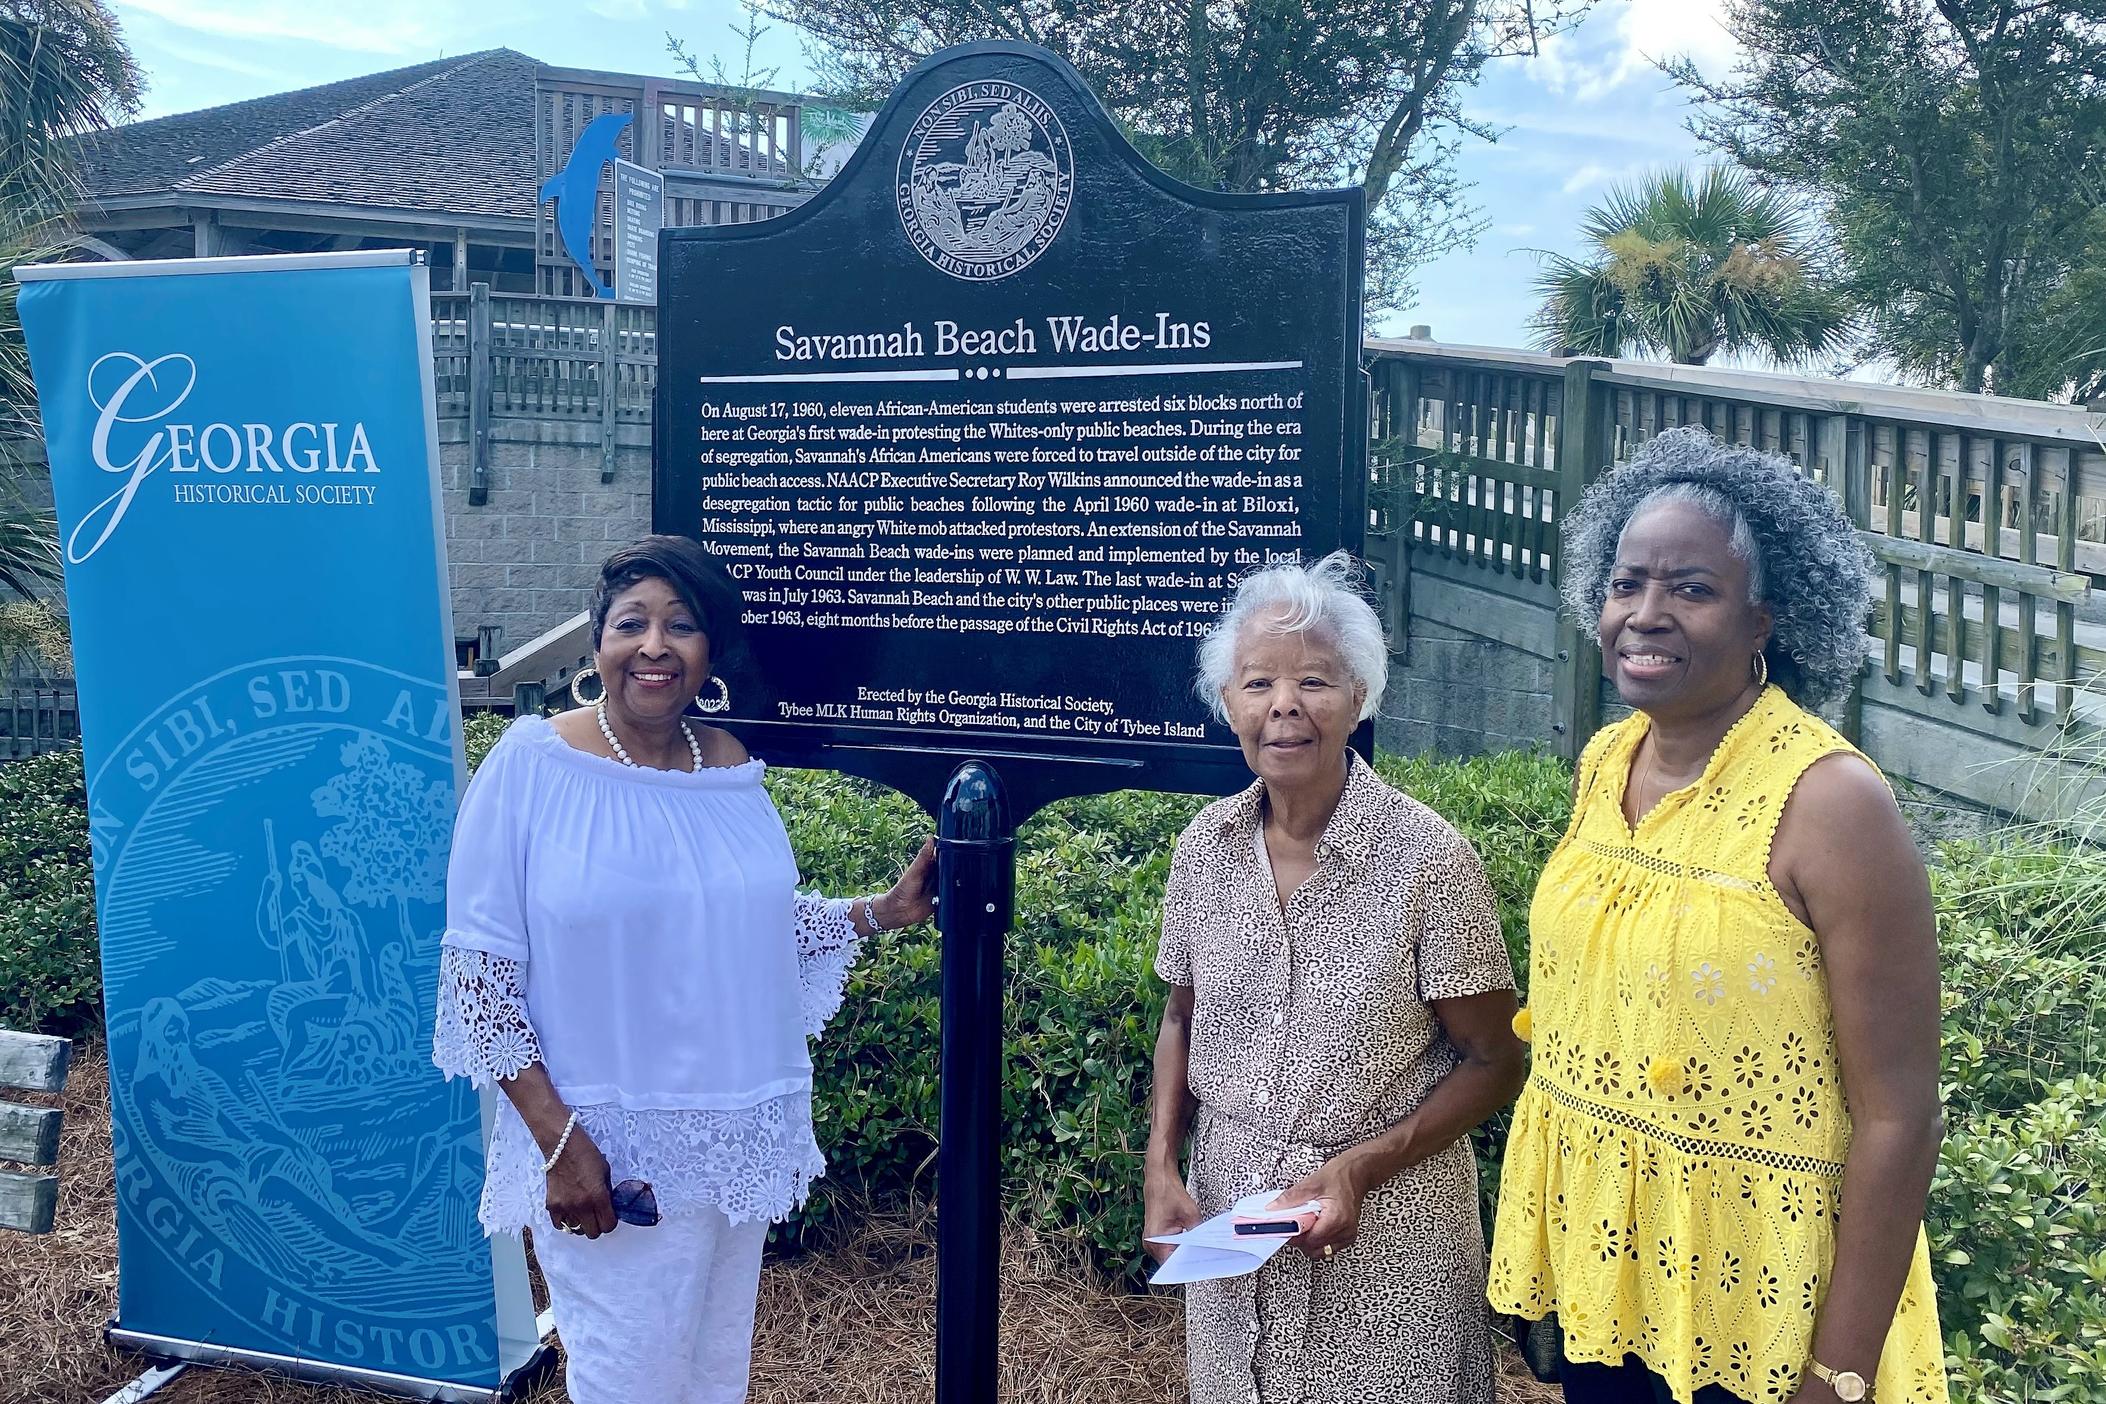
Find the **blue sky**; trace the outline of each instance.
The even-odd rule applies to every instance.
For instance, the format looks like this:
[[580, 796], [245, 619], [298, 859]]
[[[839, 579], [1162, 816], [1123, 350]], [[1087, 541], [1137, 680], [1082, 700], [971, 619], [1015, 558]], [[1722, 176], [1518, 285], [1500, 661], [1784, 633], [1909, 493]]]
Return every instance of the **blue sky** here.
[[[1540, 56], [1495, 64], [1466, 100], [1469, 113], [1506, 130], [1495, 144], [1465, 139], [1459, 165], [1490, 225], [1472, 250], [1449, 255], [1421, 271], [1418, 305], [1375, 329], [1400, 333], [1410, 323], [1426, 323], [1445, 342], [1522, 345], [1537, 248], [1576, 252], [1573, 233], [1584, 210], [1614, 184], [1652, 168], [1693, 160], [1698, 149], [1685, 130], [1686, 104], [1651, 64], [1656, 57], [1688, 53], [1710, 72], [1730, 68], [1735, 48], [1721, 21], [1722, 0], [1603, 0], [1580, 27], [1550, 40]], [[734, 0], [522, 0], [494, 5], [478, 0], [309, 0], [115, 0], [126, 35], [150, 80], [144, 116], [165, 115], [484, 48], [510, 47], [555, 64], [672, 75], [664, 37], [672, 31], [701, 53], [720, 53], [737, 76], [739, 60], [729, 25], [740, 16]], [[810, 71], [794, 31], [777, 26], [763, 40], [758, 62], [779, 67], [778, 86], [796, 88]]]

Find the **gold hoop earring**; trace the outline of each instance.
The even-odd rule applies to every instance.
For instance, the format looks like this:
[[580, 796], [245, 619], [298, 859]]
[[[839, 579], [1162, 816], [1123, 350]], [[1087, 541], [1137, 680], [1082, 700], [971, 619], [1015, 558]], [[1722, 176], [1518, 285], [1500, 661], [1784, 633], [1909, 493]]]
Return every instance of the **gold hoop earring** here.
[[714, 699], [705, 700], [698, 694], [694, 704], [699, 712], [712, 715], [727, 711], [730, 705], [728, 686], [721, 677], [712, 675], [708, 681], [716, 687], [718, 695]]
[[1758, 690], [1768, 687], [1769, 682], [1769, 668], [1765, 651], [1759, 651], [1754, 655], [1753, 666], [1753, 673]]
[[[578, 671], [570, 681], [570, 691], [574, 702], [583, 706], [594, 706], [605, 699], [606, 687], [597, 667], [591, 667]], [[580, 685], [588, 676], [600, 685], [597, 696], [587, 697], [580, 689]]]

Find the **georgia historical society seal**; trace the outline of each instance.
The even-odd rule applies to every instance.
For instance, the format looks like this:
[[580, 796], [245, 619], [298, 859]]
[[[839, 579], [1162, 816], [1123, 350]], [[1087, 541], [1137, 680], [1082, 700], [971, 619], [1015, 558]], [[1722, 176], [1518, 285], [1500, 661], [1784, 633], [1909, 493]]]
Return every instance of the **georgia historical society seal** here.
[[993, 281], [1022, 270], [1040, 256], [1060, 231], [1074, 192], [1073, 152], [1066, 131], [1051, 107], [1034, 93], [1013, 83], [989, 80], [960, 85], [937, 98], [914, 120], [901, 147], [896, 188], [898, 211], [909, 241], [935, 268], [966, 281]]
[[254, 660], [184, 688], [143, 720], [98, 769], [93, 830], [105, 971], [113, 1124], [128, 1290], [188, 1337], [452, 1380], [495, 1378], [491, 1262], [473, 1213], [484, 1162], [473, 1091], [435, 1076], [429, 1057], [454, 794], [453, 712], [444, 687], [356, 659], [299, 656]]

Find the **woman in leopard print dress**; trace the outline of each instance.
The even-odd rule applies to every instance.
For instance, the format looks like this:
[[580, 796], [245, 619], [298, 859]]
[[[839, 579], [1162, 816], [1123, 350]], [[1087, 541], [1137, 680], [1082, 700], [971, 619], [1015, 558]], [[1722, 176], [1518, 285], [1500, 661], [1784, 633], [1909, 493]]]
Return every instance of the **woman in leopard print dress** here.
[[[1469, 1131], [1514, 1097], [1524, 1077], [1523, 1049], [1511, 1030], [1515, 981], [1484, 870], [1472, 847], [1432, 810], [1387, 785], [1346, 743], [1356, 725], [1378, 707], [1388, 660], [1379, 620], [1355, 586], [1351, 559], [1340, 552], [1309, 567], [1290, 562], [1248, 576], [1200, 653], [1201, 692], [1237, 734], [1257, 783], [1204, 809], [1177, 841], [1155, 968], [1172, 988], [1156, 1048], [1154, 1110], [1145, 1181], [1148, 1235], [1184, 1229], [1257, 1191], [1286, 1186], [1280, 1204], [1323, 1201], [1317, 1223], [1257, 1273], [1187, 1288], [1188, 1369], [1194, 1404], [1487, 1404], [1492, 1390], [1483, 1239]], [[1189, 1136], [1189, 1179], [1179, 1166]]]

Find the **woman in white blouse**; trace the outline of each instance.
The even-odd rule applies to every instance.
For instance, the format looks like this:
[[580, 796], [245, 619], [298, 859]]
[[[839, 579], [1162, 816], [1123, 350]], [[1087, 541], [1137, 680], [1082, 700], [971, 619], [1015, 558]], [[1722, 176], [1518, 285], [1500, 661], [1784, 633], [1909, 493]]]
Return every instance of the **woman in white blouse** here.
[[728, 705], [725, 666], [743, 657], [740, 590], [701, 545], [682, 537], [650, 536], [605, 561], [590, 613], [600, 700], [554, 718], [525, 717], [507, 729], [466, 790], [455, 829], [435, 1041], [438, 1066], [505, 1092], [492, 1137], [480, 1219], [490, 1233], [531, 1229], [567, 1359], [572, 1404], [728, 1404], [745, 1399], [761, 1252], [768, 1224], [796, 1207], [824, 1166], [811, 1126], [809, 1038], [838, 1010], [848, 969], [863, 938], [929, 918], [933, 848], [928, 844], [884, 895], [830, 900], [797, 893], [795, 859], [756, 762], [732, 735], [682, 716], [692, 702], [708, 713]]

